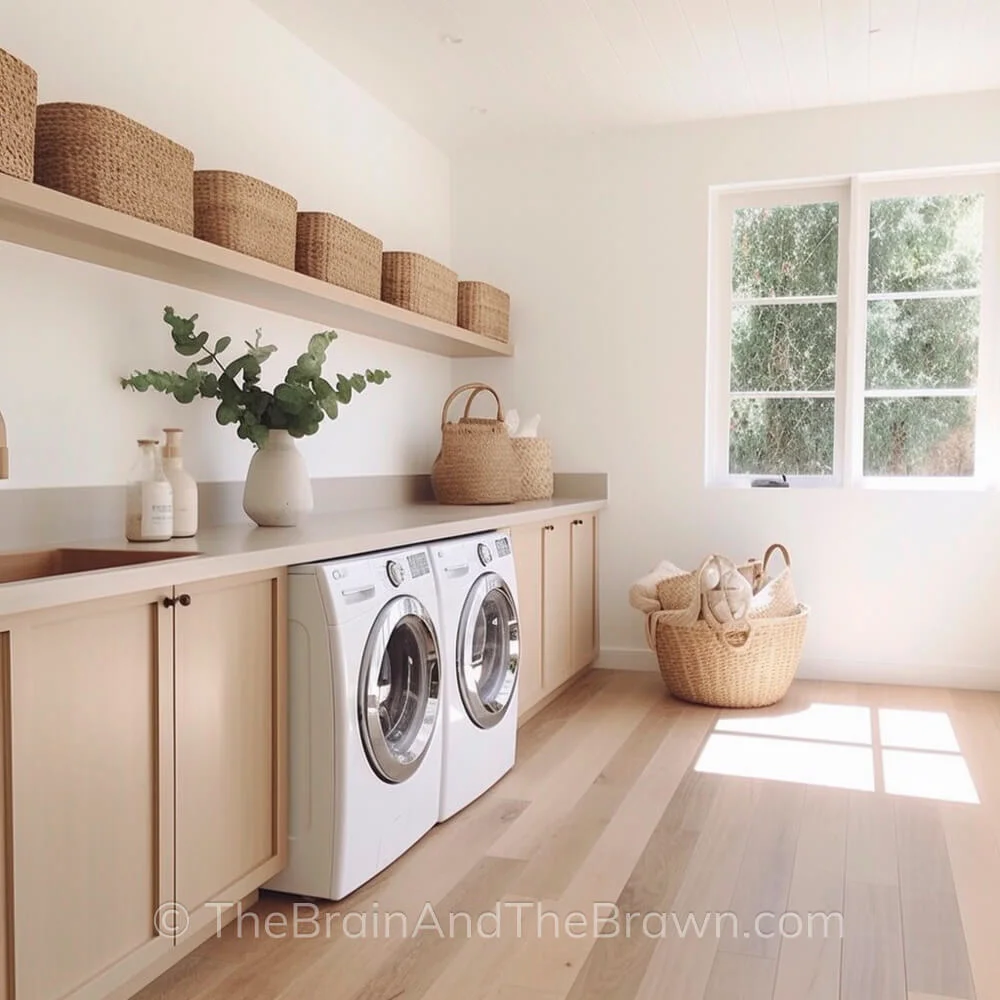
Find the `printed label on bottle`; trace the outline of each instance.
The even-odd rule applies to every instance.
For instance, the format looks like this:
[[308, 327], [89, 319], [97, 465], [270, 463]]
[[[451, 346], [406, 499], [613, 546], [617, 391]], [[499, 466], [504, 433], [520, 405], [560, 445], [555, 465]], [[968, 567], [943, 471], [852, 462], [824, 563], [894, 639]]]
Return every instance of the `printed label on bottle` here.
[[167, 483], [153, 482], [143, 484], [142, 499], [142, 534], [144, 538], [170, 538], [173, 531], [173, 514], [172, 493]]

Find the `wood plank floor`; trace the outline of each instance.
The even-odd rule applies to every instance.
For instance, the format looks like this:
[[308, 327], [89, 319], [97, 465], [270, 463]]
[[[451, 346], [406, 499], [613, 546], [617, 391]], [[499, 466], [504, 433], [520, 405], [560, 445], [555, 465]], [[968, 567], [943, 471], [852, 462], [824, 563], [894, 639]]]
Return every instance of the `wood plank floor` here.
[[266, 893], [241, 927], [232, 925], [140, 994], [143, 1000], [304, 1000], [322, 996], [358, 1000], [993, 1000], [1000, 997], [1000, 959], [994, 903], [1000, 893], [1000, 694], [798, 681], [781, 706], [742, 714], [688, 706], [666, 697], [656, 675], [595, 670], [521, 730], [517, 766], [497, 787], [449, 822], [438, 827], [389, 870], [343, 902], [300, 913], [299, 937], [293, 936], [295, 899]]

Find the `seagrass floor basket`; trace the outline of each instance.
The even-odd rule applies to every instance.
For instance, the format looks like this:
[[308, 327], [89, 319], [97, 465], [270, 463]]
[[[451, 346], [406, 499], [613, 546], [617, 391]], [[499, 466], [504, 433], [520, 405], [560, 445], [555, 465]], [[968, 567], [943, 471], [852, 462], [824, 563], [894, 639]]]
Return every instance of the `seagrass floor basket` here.
[[0, 48], [0, 172], [24, 180], [31, 181], [33, 177], [37, 95], [37, 75], [32, 68]]
[[294, 269], [296, 264], [297, 220], [297, 201], [293, 196], [254, 177], [230, 171], [199, 171], [194, 172], [195, 234], [198, 238], [288, 269]]
[[191, 235], [194, 227], [193, 181], [194, 153], [155, 131], [111, 109], [102, 106], [74, 103], [51, 103], [38, 106], [34, 158], [34, 178], [37, 183], [169, 229]]
[[687, 624], [671, 623], [670, 612], [663, 613], [655, 623], [655, 649], [663, 682], [672, 695], [688, 702], [724, 708], [751, 708], [768, 706], [781, 700], [788, 691], [797, 670], [808, 624], [809, 608], [800, 604], [794, 613], [785, 617], [754, 620], [717, 628], [702, 620]]

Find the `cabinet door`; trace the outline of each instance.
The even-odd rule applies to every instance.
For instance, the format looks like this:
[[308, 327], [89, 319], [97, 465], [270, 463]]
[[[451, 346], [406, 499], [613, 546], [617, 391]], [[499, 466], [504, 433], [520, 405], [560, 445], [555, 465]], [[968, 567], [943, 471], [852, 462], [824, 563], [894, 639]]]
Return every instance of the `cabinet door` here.
[[521, 716], [538, 702], [543, 693], [542, 655], [542, 529], [538, 523], [515, 527], [511, 532], [517, 582], [520, 652], [519, 672], [518, 711]]
[[191, 915], [190, 934], [219, 918], [219, 904], [238, 901], [284, 867], [286, 855], [286, 759], [285, 742], [286, 682], [286, 576], [284, 570], [216, 580], [178, 588], [175, 618], [176, 812], [176, 898]]
[[173, 820], [172, 615], [161, 603], [168, 593], [148, 592], [20, 617], [10, 625], [4, 684], [9, 684], [12, 833], [14, 996], [28, 1000], [101, 998], [170, 953], [172, 939], [157, 934], [156, 910], [173, 899]]
[[550, 692], [568, 680], [575, 672], [572, 660], [571, 637], [572, 604], [571, 591], [571, 539], [569, 518], [559, 518], [546, 523], [542, 530], [543, 558], [543, 612], [542, 616], [543, 648], [542, 665], [544, 690]]
[[596, 579], [596, 530], [597, 520], [595, 515], [584, 515], [571, 521], [572, 654], [573, 670], [578, 671], [590, 665], [596, 656], [597, 648]]

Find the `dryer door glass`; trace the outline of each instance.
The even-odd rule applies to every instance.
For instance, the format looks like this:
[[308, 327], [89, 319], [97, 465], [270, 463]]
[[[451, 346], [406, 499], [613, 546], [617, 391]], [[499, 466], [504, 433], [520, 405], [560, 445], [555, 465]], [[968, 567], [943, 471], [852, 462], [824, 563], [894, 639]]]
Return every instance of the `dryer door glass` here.
[[425, 607], [413, 597], [399, 597], [385, 607], [376, 621], [366, 646], [359, 684], [359, 721], [362, 740], [370, 763], [380, 778], [391, 783], [403, 782], [416, 772], [427, 752], [436, 727], [440, 697], [439, 653], [434, 625]]
[[480, 577], [470, 590], [463, 611], [458, 635], [456, 660], [458, 685], [465, 708], [471, 720], [478, 726], [485, 729], [497, 725], [505, 715], [514, 697], [519, 657], [519, 627], [515, 603], [509, 588], [503, 578], [493, 572]]

